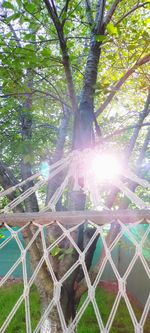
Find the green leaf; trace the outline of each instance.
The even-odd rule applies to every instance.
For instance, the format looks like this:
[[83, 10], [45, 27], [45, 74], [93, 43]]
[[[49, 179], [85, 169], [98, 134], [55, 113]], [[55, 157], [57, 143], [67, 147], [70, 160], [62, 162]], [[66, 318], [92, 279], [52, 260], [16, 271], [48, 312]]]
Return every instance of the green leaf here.
[[148, 29], [150, 26], [150, 18], [149, 17], [145, 19], [143, 23], [144, 23], [144, 24]]
[[45, 41], [46, 39], [47, 38], [42, 35], [39, 35], [38, 37], [40, 41]]
[[51, 250], [51, 254], [53, 257], [59, 254], [61, 250], [59, 246], [57, 245]]
[[25, 9], [29, 12], [32, 13], [36, 11], [36, 7], [33, 3], [29, 3], [25, 5]]
[[48, 48], [44, 48], [42, 51], [43, 56], [50, 56], [51, 54], [51, 50]]
[[6, 38], [8, 38], [12, 36], [12, 32], [10, 32], [6, 34], [5, 37]]
[[12, 19], [15, 20], [19, 18], [21, 14], [22, 13], [14, 13], [16, 14], [12, 15]]
[[106, 36], [102, 35], [98, 35], [100, 34], [96, 35], [95, 36], [95, 41], [97, 42], [101, 42], [105, 40], [106, 38]]
[[14, 9], [14, 6], [9, 2], [5, 1], [2, 5], [3, 8], [12, 9]]
[[20, 13], [16, 13], [6, 18], [6, 22], [8, 23], [17, 19], [20, 17]]
[[128, 48], [127, 46], [128, 50], [135, 50], [136, 46], [137, 45], [132, 44], [134, 45], [131, 44], [129, 46], [128, 44]]
[[64, 253], [60, 255], [58, 259], [61, 261], [64, 259], [65, 254]]
[[65, 249], [64, 252], [65, 255], [72, 254], [73, 252], [73, 248], [67, 248], [69, 249]]
[[108, 54], [107, 58], [110, 60], [114, 60], [114, 58], [115, 58], [113, 54]]
[[0, 239], [4, 238], [6, 237], [2, 234], [0, 234]]
[[32, 40], [34, 35], [32, 34], [25, 34], [23, 38], [24, 40], [25, 41]]
[[16, 0], [16, 1], [19, 7], [20, 6], [22, 5], [22, 1], [20, 0]]
[[144, 31], [142, 35], [142, 36], [144, 39], [149, 41], [149, 33], [146, 31]]
[[66, 10], [65, 13], [64, 11], [61, 17], [62, 17], [62, 20], [65, 20], [67, 16]]
[[118, 33], [117, 27], [116, 27], [111, 23], [110, 22], [107, 26], [107, 30], [110, 35], [117, 35]]

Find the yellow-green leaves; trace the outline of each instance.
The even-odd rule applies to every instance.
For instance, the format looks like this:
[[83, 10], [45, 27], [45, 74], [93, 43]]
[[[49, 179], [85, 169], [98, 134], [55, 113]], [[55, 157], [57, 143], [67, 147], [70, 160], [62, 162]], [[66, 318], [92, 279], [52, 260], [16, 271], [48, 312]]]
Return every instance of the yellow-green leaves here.
[[116, 26], [115, 27], [112, 23], [108, 23], [107, 28], [107, 32], [108, 30], [109, 35], [117, 35], [118, 34], [118, 30]]
[[60, 253], [61, 249], [57, 244], [51, 251], [51, 255], [54, 257]]

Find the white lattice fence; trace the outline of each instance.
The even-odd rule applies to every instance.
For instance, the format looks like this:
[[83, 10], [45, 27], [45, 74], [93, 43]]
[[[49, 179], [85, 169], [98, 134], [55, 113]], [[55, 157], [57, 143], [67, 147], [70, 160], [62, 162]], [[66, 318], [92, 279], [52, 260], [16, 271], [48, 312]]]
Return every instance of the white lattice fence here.
[[[144, 250], [148, 250], [150, 235], [150, 210], [133, 212], [129, 211], [119, 212], [80, 212], [32, 214], [20, 214], [0, 215], [0, 223], [9, 231], [10, 235], [7, 239], [2, 240], [0, 246], [0, 251], [10, 243], [13, 238], [16, 242], [20, 251], [20, 256], [8, 271], [6, 275], [1, 278], [0, 283], [0, 287], [5, 286], [15, 270], [20, 264], [22, 268], [23, 288], [22, 293], [4, 321], [0, 329], [1, 333], [6, 332], [17, 311], [23, 302], [25, 303], [26, 332], [31, 333], [46, 332], [44, 326], [49, 315], [56, 306], [58, 315], [60, 320], [62, 331], [66, 333], [78, 331], [78, 325], [90, 302], [93, 307], [100, 333], [105, 333], [110, 332], [122, 298], [127, 308], [133, 324], [133, 331], [137, 333], [144, 333], [144, 325], [149, 315], [150, 305], [150, 290], [147, 290], [147, 299], [143, 308], [140, 318], [137, 318], [128, 293], [128, 279], [139, 259], [143, 267], [143, 284], [145, 278], [150, 280], [150, 263], [148, 259], [145, 255]], [[79, 266], [85, 280], [85, 284], [87, 288], [87, 295], [82, 304], [77, 310], [75, 318], [68, 324], [66, 323], [62, 309], [61, 302], [61, 289], [64, 283]], [[47, 307], [38, 322], [36, 328], [32, 329], [32, 320], [30, 304], [30, 290], [42, 268], [45, 263], [51, 280], [53, 289], [52, 296]], [[109, 264], [117, 282], [117, 292], [107, 320], [104, 321], [99, 304], [97, 303], [95, 295], [108, 264]], [[131, 259], [123, 273], [120, 273], [114, 258], [114, 251], [123, 241], [125, 237], [129, 240], [132, 254]], [[103, 250], [95, 267], [93, 272], [88, 272], [85, 262], [86, 255], [90, 247], [96, 238], [100, 240], [103, 246]], [[71, 255], [73, 250], [76, 255], [76, 259], [72, 266], [65, 270], [65, 266], [62, 277], [58, 278], [57, 273], [53, 267], [52, 262], [55, 257], [63, 257]], [[86, 240], [85, 248], [82, 252], [76, 243], [76, 231], [80, 225], [84, 225], [85, 233], [87, 228], [93, 231], [90, 239]], [[40, 256], [36, 266], [31, 275], [28, 274], [27, 257], [28, 252], [32, 255], [31, 251], [35, 243], [40, 245]], [[118, 232], [112, 242], [108, 245], [108, 236], [109, 226], [115, 223], [118, 228]], [[55, 240], [49, 239], [49, 245], [47, 239], [47, 229], [50, 236], [52, 228], [57, 226], [58, 230], [58, 236]], [[21, 242], [19, 235], [22, 234], [26, 237], [26, 232], [30, 229], [30, 240], [26, 241], [26, 244]], [[144, 225], [140, 233], [140, 237], [137, 237], [134, 231]], [[63, 245], [66, 243], [69, 251], [63, 252]], [[17, 226], [21, 226], [21, 229], [13, 229]], [[89, 329], [85, 326], [85, 333]], [[46, 331], [50, 333], [50, 328]], [[124, 250], [127, 251], [126, 246]]]

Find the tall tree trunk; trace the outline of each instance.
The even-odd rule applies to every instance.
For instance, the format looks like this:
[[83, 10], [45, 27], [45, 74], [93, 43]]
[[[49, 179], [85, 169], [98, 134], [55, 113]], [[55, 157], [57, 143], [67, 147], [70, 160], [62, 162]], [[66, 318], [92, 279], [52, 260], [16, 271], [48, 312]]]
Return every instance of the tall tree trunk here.
[[[103, 18], [105, 3], [105, 1], [99, 1], [98, 4], [97, 13], [96, 17], [98, 22], [95, 26], [92, 33], [89, 53], [85, 70], [84, 80], [83, 84], [83, 88], [81, 92], [79, 108], [75, 114], [74, 121], [73, 146], [74, 149], [82, 149], [93, 146], [95, 141], [94, 136], [93, 122], [97, 125], [96, 120], [94, 113], [94, 96], [97, 78], [98, 65], [100, 56], [101, 48], [100, 50], [101, 43], [96, 42], [96, 34], [104, 34]], [[78, 268], [70, 277], [65, 283], [65, 287], [63, 291], [64, 295], [62, 293], [62, 304], [66, 319], [69, 320], [69, 316], [74, 317], [75, 313], [76, 304], [75, 295], [75, 290], [74, 286], [76, 281], [78, 280], [78, 276], [82, 277], [82, 272]], [[69, 195], [70, 197], [68, 210], [84, 210], [85, 208], [86, 195], [83, 193], [82, 189], [79, 191], [73, 191], [71, 188]], [[78, 229], [78, 233], [75, 234], [75, 240], [82, 252], [84, 245], [84, 227], [80, 226]], [[68, 257], [66, 264], [66, 269], [73, 265], [77, 259], [78, 255]], [[88, 261], [87, 266], [90, 265]], [[91, 259], [89, 255], [89, 261]], [[96, 241], [95, 244], [96, 247]], [[94, 246], [93, 249], [94, 252]]]
[[[42, 266], [35, 279], [35, 283], [37, 287], [39, 293], [41, 304], [41, 314], [43, 314], [53, 297], [53, 283], [52, 278], [45, 262], [44, 262]], [[31, 94], [27, 94], [26, 99], [20, 111], [20, 122], [21, 126], [22, 140], [27, 149], [28, 147], [28, 143], [32, 138], [32, 116], [31, 112], [32, 108], [32, 98]], [[37, 236], [37, 238], [29, 249], [32, 271], [34, 271], [38, 264], [43, 254], [42, 243], [41, 236]], [[62, 333], [60, 322], [56, 308], [54, 307], [51, 312], [47, 319], [44, 323], [41, 329], [41, 333], [45, 333], [49, 332], [44, 329], [47, 324], [50, 332], [58, 333]], [[35, 193], [34, 193], [25, 200], [25, 210], [28, 212], [35, 211], [37, 212], [39, 210], [37, 198]], [[31, 176], [32, 174], [32, 168], [30, 162], [26, 162], [26, 156], [22, 153], [21, 170], [21, 174], [23, 180]], [[30, 242], [36, 230], [35, 226], [28, 226], [23, 232], [23, 237], [27, 245]], [[27, 84], [29, 91], [33, 85], [33, 73], [28, 69], [27, 76]], [[24, 186], [24, 190], [26, 190], [32, 186], [33, 186], [33, 182], [31, 181]]]
[[[55, 152], [54, 153], [52, 157], [51, 164], [55, 163], [63, 157], [65, 141], [66, 140], [67, 130], [69, 122], [70, 116], [70, 110], [64, 106], [63, 117], [62, 117], [59, 129], [58, 135]], [[62, 173], [58, 175], [50, 180], [47, 187], [46, 201], [46, 205], [47, 204], [52, 196], [55, 192], [58, 186], [60, 186], [61, 183], [63, 178], [63, 174]], [[57, 210], [61, 210], [62, 208], [60, 204], [57, 204]]]

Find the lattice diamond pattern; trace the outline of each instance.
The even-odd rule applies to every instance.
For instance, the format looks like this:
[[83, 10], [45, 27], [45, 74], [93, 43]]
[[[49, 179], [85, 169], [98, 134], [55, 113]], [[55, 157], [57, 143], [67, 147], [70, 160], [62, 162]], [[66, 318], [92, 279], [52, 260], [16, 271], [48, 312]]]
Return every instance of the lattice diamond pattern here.
[[[46, 324], [46, 319], [56, 306], [59, 317], [63, 333], [68, 333], [75, 332], [79, 322], [89, 303], [91, 302], [95, 313], [100, 333], [106, 333], [110, 331], [122, 297], [124, 299], [136, 333], [142, 333], [144, 325], [150, 309], [150, 293], [148, 296], [139, 322], [137, 319], [127, 293], [127, 281], [130, 274], [133, 269], [135, 264], [139, 258], [143, 266], [145, 274], [150, 280], [150, 270], [149, 265], [143, 253], [143, 247], [150, 232], [150, 221], [146, 221], [148, 227], [142, 235], [139, 242], [132, 232], [131, 227], [140, 225], [142, 221], [138, 221], [132, 225], [125, 224], [118, 220], [119, 231], [112, 243], [108, 247], [106, 233], [106, 226], [103, 225], [99, 226], [91, 221], [83, 221], [80, 225], [87, 225], [94, 229], [93, 234], [82, 252], [78, 246], [75, 237], [78, 225], [71, 227], [65, 226], [59, 221], [45, 225], [40, 225], [37, 223], [28, 223], [17, 231], [13, 229], [8, 225], [4, 226], [10, 233], [9, 238], [2, 241], [0, 245], [0, 250], [6, 246], [13, 238], [18, 245], [20, 252], [20, 256], [9, 270], [5, 276], [0, 279], [0, 287], [4, 285], [14, 272], [18, 265], [22, 264], [22, 274], [24, 290], [3, 324], [0, 329], [1, 333], [6, 332], [9, 324], [15, 314], [22, 303], [25, 302], [26, 330], [27, 333], [50, 332], [50, 327], [44, 328]], [[72, 273], [76, 270], [78, 266], [82, 267], [82, 272], [84, 276], [88, 291], [87, 296], [81, 307], [76, 313], [74, 320], [67, 326], [61, 306], [61, 289], [63, 284]], [[29, 294], [31, 287], [37, 278], [42, 265], [46, 265], [49, 274], [53, 285], [53, 293], [50, 302], [42, 315], [36, 328], [32, 331]], [[95, 292], [100, 282], [102, 276], [108, 263], [113, 271], [117, 281], [118, 287], [118, 291], [113, 305], [106, 323], [103, 322], [100, 310], [96, 301]], [[76, 252], [76, 260], [71, 267], [65, 270], [62, 276], [59, 278], [53, 268], [53, 261], [60, 256], [59, 251], [55, 256], [51, 256], [54, 250], [60, 250], [61, 244], [67, 241], [70, 248]], [[122, 275], [114, 262], [113, 251], [118, 245], [124, 235], [129, 239], [135, 249], [131, 260]], [[96, 238], [100, 236], [103, 246], [104, 255], [99, 260], [94, 270], [94, 279], [92, 279], [92, 273], [88, 271], [85, 262], [85, 255]], [[38, 244], [40, 251], [40, 256], [37, 260], [37, 264], [34, 268], [31, 276], [28, 276], [26, 256], [28, 252], [32, 255], [32, 247], [34, 247], [34, 243]], [[55, 224], [59, 230], [57, 239], [53, 239], [48, 243], [47, 233]], [[23, 234], [25, 240], [27, 231], [30, 231], [30, 241], [24, 245], [19, 238], [19, 234]], [[111, 222], [116, 224], [116, 221]], [[64, 255], [62, 251], [61, 255]]]

